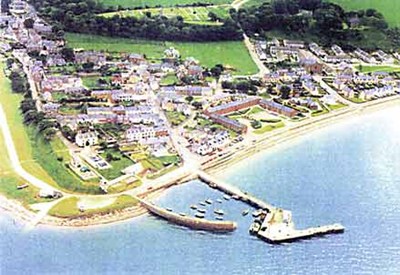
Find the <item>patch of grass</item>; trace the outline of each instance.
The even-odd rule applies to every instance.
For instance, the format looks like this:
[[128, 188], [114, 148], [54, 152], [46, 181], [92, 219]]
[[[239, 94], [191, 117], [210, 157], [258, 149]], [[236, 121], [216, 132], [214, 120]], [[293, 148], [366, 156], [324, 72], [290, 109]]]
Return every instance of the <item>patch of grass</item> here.
[[171, 74], [169, 74], [161, 80], [160, 84], [165, 86], [169, 86], [174, 85], [178, 83], [179, 83], [179, 79], [175, 76], [177, 75]]
[[208, 43], [174, 42], [164, 42], [144, 40], [137, 40], [121, 38], [116, 38], [101, 36], [70, 33], [66, 33], [66, 38], [70, 47], [77, 48], [83, 48], [89, 50], [100, 50], [112, 52], [134, 52], [144, 54], [150, 59], [161, 59], [164, 54], [164, 50], [170, 47], [176, 48], [180, 53], [182, 58], [193, 57], [198, 60], [202, 66], [211, 68], [217, 64], [221, 64], [225, 66], [233, 69], [233, 74], [240, 75], [249, 75], [257, 73], [257, 67], [253, 61], [247, 49], [242, 41], [206, 42]]
[[157, 16], [161, 15], [169, 18], [182, 17], [185, 22], [191, 24], [216, 25], [223, 24], [217, 22], [211, 21], [208, 15], [211, 12], [217, 15], [219, 18], [224, 19], [228, 18], [230, 16], [228, 11], [231, 5], [221, 5], [219, 6], [210, 6], [202, 7], [204, 6], [194, 7], [179, 7], [157, 8], [148, 8], [144, 9], [128, 10], [113, 12], [104, 13], [100, 15], [104, 17], [109, 18], [117, 15], [121, 17], [133, 17], [140, 18], [144, 17], [149, 13], [153, 16]]
[[49, 215], [62, 218], [68, 218], [89, 217], [95, 215], [102, 215], [113, 212], [121, 210], [128, 207], [136, 206], [139, 203], [136, 199], [128, 195], [121, 195], [111, 204], [107, 206], [99, 208], [91, 209], [87, 209], [84, 211], [79, 210], [78, 206], [79, 198], [75, 197], [68, 198], [61, 201], [57, 204], [49, 211]]
[[179, 112], [175, 111], [166, 111], [165, 113], [167, 117], [167, 118], [173, 126], [175, 126], [179, 125], [186, 120], [186, 116]]
[[348, 106], [346, 104], [338, 103], [337, 104], [331, 105], [327, 105], [331, 110], [335, 110], [346, 107]]
[[378, 66], [368, 66], [362, 65], [360, 66], [354, 66], [355, 69], [363, 73], [382, 72], [386, 72], [390, 73], [395, 72], [400, 72], [400, 67], [398, 66], [388, 66], [384, 65]]
[[248, 115], [256, 114], [258, 113], [265, 112], [265, 109], [262, 108], [258, 106], [256, 106], [252, 108], [251, 109], [248, 113]]
[[110, 153], [113, 158], [113, 160], [109, 161], [109, 163], [112, 167], [108, 169], [101, 170], [97, 171], [108, 180], [112, 180], [117, 178], [123, 175], [122, 170], [134, 164], [134, 162], [130, 159], [124, 155], [118, 150], [113, 148], [109, 148], [104, 151], [101, 155], [105, 160]]
[[259, 129], [253, 131], [253, 133], [258, 134], [263, 134], [270, 131], [280, 128], [281, 128], [285, 126], [283, 122], [277, 122], [279, 123], [270, 124], [266, 125]]
[[233, 1], [229, 0], [97, 0], [101, 3], [102, 3], [107, 6], [122, 6], [123, 8], [146, 7], [153, 7], [157, 6], [170, 7], [178, 5], [188, 5], [197, 3], [218, 4], [227, 4]]
[[375, 9], [382, 13], [389, 25], [393, 27], [400, 26], [400, 17], [398, 16], [398, 12], [400, 9], [400, 2], [391, 0], [329, 0], [329, 2], [335, 3], [341, 5], [345, 9], [349, 11], [351, 10], [370, 9], [370, 8]]

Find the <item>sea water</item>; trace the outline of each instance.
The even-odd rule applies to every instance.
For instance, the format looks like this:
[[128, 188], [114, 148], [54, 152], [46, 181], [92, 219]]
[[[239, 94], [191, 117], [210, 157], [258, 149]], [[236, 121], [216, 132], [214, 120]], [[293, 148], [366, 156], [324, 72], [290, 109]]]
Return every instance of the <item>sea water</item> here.
[[[0, 274], [323, 274], [400, 274], [400, 107], [394, 107], [387, 110], [354, 118], [312, 133], [236, 164], [219, 176], [225, 180], [277, 206], [291, 210], [297, 227], [301, 228], [339, 222], [347, 228], [344, 234], [332, 235], [281, 245], [270, 245], [247, 234], [252, 220], [251, 214], [242, 217], [242, 211], [250, 207], [235, 200], [224, 201], [221, 193], [197, 181], [170, 189], [155, 203], [192, 216], [195, 212], [188, 207], [210, 198], [214, 204], [204, 206], [208, 219], [215, 219], [214, 209], [222, 209], [226, 220], [235, 220], [239, 227], [234, 233], [220, 234], [189, 230], [148, 215], [118, 224], [87, 229], [60, 229], [41, 227], [25, 232], [23, 224], [16, 222], [7, 214], [0, 215]], [[223, 199], [221, 204], [216, 199]]]

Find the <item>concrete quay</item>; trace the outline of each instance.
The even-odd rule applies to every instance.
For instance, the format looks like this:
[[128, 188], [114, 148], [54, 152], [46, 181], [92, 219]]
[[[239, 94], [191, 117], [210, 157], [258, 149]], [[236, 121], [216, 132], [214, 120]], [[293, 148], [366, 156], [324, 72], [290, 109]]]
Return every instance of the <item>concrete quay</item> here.
[[270, 204], [263, 201], [247, 193], [242, 191], [238, 188], [233, 186], [218, 179], [202, 171], [198, 171], [197, 174], [199, 179], [203, 181], [213, 188], [216, 188], [230, 195], [236, 196], [238, 199], [255, 207], [258, 208], [269, 211], [270, 212], [276, 208]]

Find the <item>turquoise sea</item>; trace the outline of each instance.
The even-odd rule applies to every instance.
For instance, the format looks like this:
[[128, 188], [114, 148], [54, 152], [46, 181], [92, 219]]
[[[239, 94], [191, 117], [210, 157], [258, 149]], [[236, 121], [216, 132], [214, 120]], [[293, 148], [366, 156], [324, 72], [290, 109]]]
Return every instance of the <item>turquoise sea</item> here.
[[332, 235], [284, 245], [270, 245], [249, 235], [248, 231], [251, 221], [250, 215], [242, 218], [241, 213], [247, 206], [236, 201], [225, 201], [217, 206], [216, 200], [223, 195], [199, 182], [194, 182], [170, 189], [166, 194], [157, 200], [158, 204], [172, 208], [176, 211], [189, 213], [189, 205], [210, 198], [214, 200], [213, 205], [205, 208], [219, 207], [225, 211], [227, 218], [237, 220], [239, 229], [230, 234], [216, 234], [189, 230], [150, 216], [146, 216], [118, 224], [90, 229], [60, 229], [41, 227], [27, 233], [22, 225], [7, 214], [0, 215], [0, 274], [216, 274], [400, 274], [400, 106], [362, 116], [317, 131], [291, 142], [255, 156], [233, 166], [220, 177], [275, 205], [291, 210], [298, 228], [340, 222], [347, 228], [344, 234]]

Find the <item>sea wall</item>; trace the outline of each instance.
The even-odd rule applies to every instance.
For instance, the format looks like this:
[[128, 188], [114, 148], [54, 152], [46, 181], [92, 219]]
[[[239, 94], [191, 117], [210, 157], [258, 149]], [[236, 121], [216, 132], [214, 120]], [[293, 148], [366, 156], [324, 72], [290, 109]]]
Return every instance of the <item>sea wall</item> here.
[[147, 210], [155, 215], [165, 219], [173, 223], [187, 227], [192, 229], [210, 231], [227, 232], [236, 230], [237, 225], [235, 222], [229, 221], [213, 221], [197, 218], [179, 215], [179, 214], [165, 210], [165, 209], [155, 205], [147, 202], [141, 199], [141, 205], [147, 209]]

